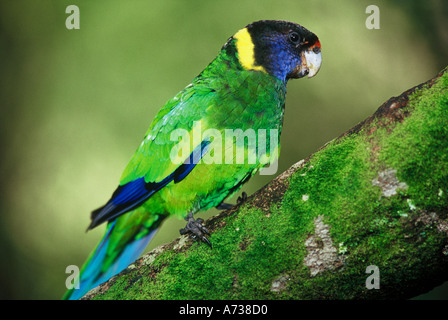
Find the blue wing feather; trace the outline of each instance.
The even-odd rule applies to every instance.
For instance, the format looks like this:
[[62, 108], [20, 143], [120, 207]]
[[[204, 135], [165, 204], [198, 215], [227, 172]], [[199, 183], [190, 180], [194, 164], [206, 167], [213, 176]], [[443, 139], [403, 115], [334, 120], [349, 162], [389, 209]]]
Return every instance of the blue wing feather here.
[[92, 220], [87, 230], [89, 230], [104, 222], [113, 220], [119, 216], [134, 209], [150, 198], [150, 197], [172, 181], [177, 184], [184, 179], [194, 168], [200, 159], [207, 153], [210, 142], [209, 140], [204, 140], [201, 144], [196, 147], [190, 155], [175, 171], [159, 182], [146, 182], [143, 177], [139, 178], [124, 185], [118, 187], [113, 194], [111, 198], [106, 204], [106, 205], [92, 212], [91, 220]]

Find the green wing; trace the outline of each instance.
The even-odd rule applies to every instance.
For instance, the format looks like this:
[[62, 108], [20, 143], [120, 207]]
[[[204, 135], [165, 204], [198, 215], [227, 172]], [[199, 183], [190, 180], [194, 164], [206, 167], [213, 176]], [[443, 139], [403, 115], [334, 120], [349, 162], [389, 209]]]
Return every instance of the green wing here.
[[[190, 161], [190, 156], [197, 161], [205, 155], [206, 148], [217, 150], [215, 139], [211, 137], [210, 130], [222, 135], [227, 129], [250, 130], [261, 128], [269, 129], [280, 128], [283, 113], [278, 111], [283, 106], [284, 91], [282, 86], [272, 86], [272, 77], [268, 77], [263, 73], [243, 72], [234, 72], [234, 77], [212, 77], [206, 73], [199, 76], [188, 86], [167, 103], [159, 112], [149, 128], [142, 142], [134, 154], [122, 175], [119, 186], [106, 205], [92, 212], [92, 222], [89, 228], [93, 228], [102, 222], [109, 221], [141, 205], [160, 190], [170, 184], [170, 192], [176, 197], [169, 200], [176, 202], [154, 210], [170, 213], [186, 214], [185, 210], [204, 209], [214, 206], [229, 194], [233, 193], [252, 175], [262, 166], [270, 162], [273, 157], [266, 157], [267, 149], [264, 154], [253, 163], [227, 165], [224, 157], [226, 150], [222, 153], [220, 165], [205, 165]], [[241, 148], [244, 154], [257, 154], [257, 146], [237, 146], [236, 149]], [[170, 182], [178, 182], [188, 176], [187, 180], [181, 184], [176, 184], [175, 188]], [[184, 133], [180, 140], [178, 134], [173, 135], [175, 131]], [[195, 178], [188, 174], [195, 168]], [[265, 89], [274, 87], [273, 91]], [[153, 202], [152, 205], [161, 205]]]

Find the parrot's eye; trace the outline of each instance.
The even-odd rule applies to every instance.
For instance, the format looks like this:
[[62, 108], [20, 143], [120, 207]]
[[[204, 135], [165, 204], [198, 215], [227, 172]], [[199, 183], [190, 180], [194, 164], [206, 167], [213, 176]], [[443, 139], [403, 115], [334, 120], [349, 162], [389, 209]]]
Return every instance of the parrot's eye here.
[[290, 32], [289, 35], [289, 40], [294, 44], [295, 44], [299, 43], [300, 37], [298, 33], [296, 32]]

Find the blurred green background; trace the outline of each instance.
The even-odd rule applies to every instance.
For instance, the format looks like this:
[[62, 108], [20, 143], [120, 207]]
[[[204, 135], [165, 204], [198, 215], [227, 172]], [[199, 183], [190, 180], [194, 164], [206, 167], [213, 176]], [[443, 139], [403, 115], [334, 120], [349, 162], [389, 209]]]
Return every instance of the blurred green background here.
[[[317, 34], [322, 42], [323, 65], [316, 78], [296, 80], [289, 83], [281, 154], [278, 174], [370, 115], [387, 99], [431, 78], [448, 64], [448, 13], [446, 1], [318, 1], [243, 0], [233, 1], [123, 1], [5, 0], [0, 2], [0, 104], [1, 108], [0, 279], [0, 299], [58, 299], [65, 293], [66, 265], [81, 265], [102, 235], [104, 226], [86, 233], [91, 211], [104, 204], [116, 187], [122, 171], [141, 140], [158, 109], [171, 97], [186, 86], [215, 56], [228, 37], [250, 22], [262, 19], [290, 20], [303, 25]], [[172, 218], [164, 224], [147, 250], [176, 238], [184, 222]], [[370, 30], [365, 27], [366, 7], [372, 3], [380, 7], [380, 30]], [[66, 6], [77, 4], [80, 10], [80, 30], [68, 30], [65, 26]], [[250, 194], [271, 180], [272, 176], [255, 176], [243, 190]], [[448, 298], [447, 284], [419, 298]], [[201, 215], [205, 218], [217, 212], [212, 211]]]

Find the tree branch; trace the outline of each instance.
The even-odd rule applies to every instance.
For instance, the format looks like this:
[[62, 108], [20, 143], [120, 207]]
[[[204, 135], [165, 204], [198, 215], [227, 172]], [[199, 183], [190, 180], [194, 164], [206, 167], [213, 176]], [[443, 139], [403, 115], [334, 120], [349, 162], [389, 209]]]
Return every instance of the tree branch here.
[[[299, 162], [251, 196], [246, 202], [209, 219], [205, 225], [211, 232], [212, 248], [183, 236], [148, 253], [122, 272], [86, 295], [84, 299], [352, 299], [403, 299], [421, 294], [448, 280], [448, 132], [448, 73], [446, 69], [434, 78], [387, 101], [371, 116], [338, 138], [328, 143], [308, 158]], [[369, 285], [379, 285], [379, 289], [368, 289]]]

